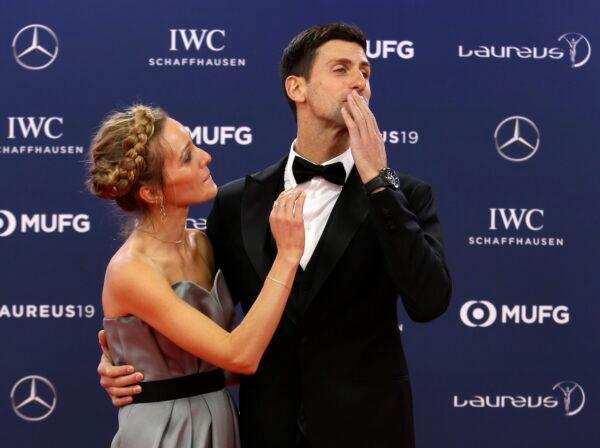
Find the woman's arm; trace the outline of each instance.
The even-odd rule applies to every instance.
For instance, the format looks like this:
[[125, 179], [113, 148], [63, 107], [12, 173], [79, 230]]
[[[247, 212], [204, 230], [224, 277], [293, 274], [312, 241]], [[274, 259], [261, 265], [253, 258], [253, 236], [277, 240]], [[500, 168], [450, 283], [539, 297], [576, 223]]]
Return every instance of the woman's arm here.
[[118, 301], [121, 309], [140, 318], [183, 349], [223, 369], [244, 374], [253, 374], [278, 324], [286, 304], [304, 246], [304, 226], [302, 216], [304, 196], [300, 191], [287, 191], [278, 198], [281, 207], [274, 207], [270, 217], [271, 230], [278, 246], [278, 253], [262, 289], [253, 305], [237, 328], [229, 333], [176, 295], [168, 282], [155, 267], [142, 260], [130, 259], [115, 261], [109, 266], [105, 283], [106, 293]]

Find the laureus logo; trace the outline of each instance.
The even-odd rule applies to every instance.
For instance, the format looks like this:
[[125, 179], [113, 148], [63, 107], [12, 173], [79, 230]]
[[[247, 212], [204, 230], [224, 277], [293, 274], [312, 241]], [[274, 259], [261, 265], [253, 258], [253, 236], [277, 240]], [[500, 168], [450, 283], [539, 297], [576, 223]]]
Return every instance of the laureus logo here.
[[566, 46], [562, 48], [550, 45], [522, 45], [518, 43], [514, 43], [487, 45], [464, 45], [462, 44], [458, 46], [458, 54], [459, 58], [486, 60], [496, 59], [503, 60], [540, 61], [554, 61], [565, 60], [569, 61], [572, 68], [577, 68], [581, 67], [587, 63], [591, 56], [591, 45], [588, 39], [582, 34], [574, 32], [570, 32], [560, 35], [558, 41]]
[[586, 399], [584, 390], [579, 384], [572, 381], [562, 381], [553, 386], [552, 390], [559, 390], [562, 394], [564, 406], [564, 411], [566, 416], [573, 416], [579, 413], [583, 409]]
[[590, 58], [591, 54], [591, 45], [588, 39], [582, 34], [573, 32], [569, 32], [562, 35], [558, 38], [558, 42], [563, 41], [568, 45], [569, 57], [572, 68], [578, 68], [586, 64]]
[[[551, 395], [539, 394], [517, 394], [513, 393], [491, 394], [481, 394], [466, 396], [453, 395], [452, 406], [455, 408], [463, 408], [488, 409], [491, 411], [495, 411], [499, 409], [514, 409], [518, 412], [537, 410], [554, 409], [561, 409], [561, 400], [565, 416], [569, 417], [574, 416], [581, 412], [585, 404], [586, 398], [584, 390], [578, 383], [571, 381], [561, 381], [551, 389], [556, 393]], [[556, 394], [558, 391], [560, 395]]]

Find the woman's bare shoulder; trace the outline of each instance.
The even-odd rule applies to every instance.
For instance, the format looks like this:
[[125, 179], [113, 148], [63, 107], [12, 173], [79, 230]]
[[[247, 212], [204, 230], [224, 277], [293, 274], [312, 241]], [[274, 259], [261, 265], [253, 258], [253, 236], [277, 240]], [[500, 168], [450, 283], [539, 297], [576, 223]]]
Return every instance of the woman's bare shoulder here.
[[129, 314], [127, 305], [128, 299], [134, 296], [137, 286], [158, 280], [162, 277], [160, 272], [148, 257], [141, 252], [126, 248], [122, 248], [113, 255], [106, 268], [102, 298], [103, 305], [105, 316], [125, 315]]

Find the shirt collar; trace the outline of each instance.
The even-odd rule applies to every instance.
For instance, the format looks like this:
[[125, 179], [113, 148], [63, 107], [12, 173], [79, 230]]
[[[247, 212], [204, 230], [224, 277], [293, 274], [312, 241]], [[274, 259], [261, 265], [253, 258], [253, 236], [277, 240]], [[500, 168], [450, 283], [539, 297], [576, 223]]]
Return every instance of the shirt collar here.
[[[349, 148], [341, 154], [321, 164], [323, 165], [327, 165], [339, 162], [343, 163], [346, 175], [345, 180], [346, 182], [354, 165], [354, 160], [350, 148]], [[284, 176], [286, 180], [289, 180], [293, 187], [298, 186], [293, 176], [292, 168], [293, 162], [295, 157], [299, 157], [312, 163], [315, 163], [298, 154], [295, 150], [296, 139], [295, 138], [291, 145], [288, 159], [286, 165]]]

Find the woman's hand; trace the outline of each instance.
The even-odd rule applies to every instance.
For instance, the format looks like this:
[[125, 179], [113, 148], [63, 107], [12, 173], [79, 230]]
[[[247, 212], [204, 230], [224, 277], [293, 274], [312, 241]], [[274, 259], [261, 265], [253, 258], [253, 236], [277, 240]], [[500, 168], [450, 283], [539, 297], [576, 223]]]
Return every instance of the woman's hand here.
[[305, 235], [304, 231], [303, 208], [306, 195], [301, 189], [290, 189], [282, 192], [274, 203], [269, 219], [272, 234], [277, 245], [278, 255], [296, 264], [299, 263], [304, 251]]

